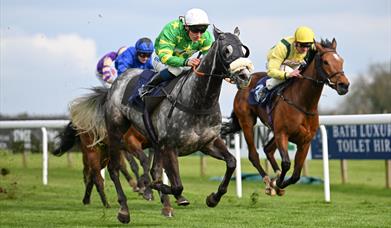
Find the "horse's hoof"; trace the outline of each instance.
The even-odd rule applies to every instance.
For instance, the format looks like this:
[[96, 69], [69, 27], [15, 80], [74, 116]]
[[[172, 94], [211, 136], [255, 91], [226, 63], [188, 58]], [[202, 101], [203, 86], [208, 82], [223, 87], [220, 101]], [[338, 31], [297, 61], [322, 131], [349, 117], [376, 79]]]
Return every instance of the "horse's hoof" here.
[[271, 196], [275, 196], [276, 194], [276, 192], [274, 188], [268, 187], [266, 188], [265, 189], [265, 194]]
[[139, 188], [138, 193], [140, 194], [138, 195], [144, 196], [144, 193], [146, 189], [144, 186], [143, 188]]
[[273, 188], [274, 190], [278, 196], [283, 196], [285, 194], [285, 190], [278, 187], [276, 181], [276, 179], [273, 179], [271, 183], [272, 190]]
[[176, 200], [177, 205], [180, 206], [188, 206], [190, 203], [187, 199], [182, 196], [180, 196], [179, 199]]
[[137, 187], [137, 182], [135, 180], [131, 180], [130, 179], [129, 184], [132, 188], [134, 193], [135, 192], [138, 192], [140, 190], [138, 186]]
[[163, 216], [164, 215], [166, 217], [170, 218], [174, 216], [173, 209], [174, 208], [168, 207], [164, 207], [161, 212]]
[[277, 190], [276, 188], [277, 195], [279, 196], [283, 196], [285, 194], [285, 190], [283, 189], [278, 188]]
[[142, 195], [145, 200], [150, 201], [154, 200], [154, 199], [152, 191], [144, 191], [143, 195]]
[[83, 201], [82, 201], [84, 205], [89, 205], [90, 203], [90, 199], [83, 199]]
[[128, 212], [124, 210], [120, 210], [118, 213], [117, 217], [118, 221], [120, 221], [122, 223], [129, 223], [130, 221], [130, 217], [129, 212]]
[[218, 203], [218, 202], [215, 198], [216, 193], [215, 195], [215, 193], [211, 193], [206, 199], [206, 203], [208, 207], [215, 207]]

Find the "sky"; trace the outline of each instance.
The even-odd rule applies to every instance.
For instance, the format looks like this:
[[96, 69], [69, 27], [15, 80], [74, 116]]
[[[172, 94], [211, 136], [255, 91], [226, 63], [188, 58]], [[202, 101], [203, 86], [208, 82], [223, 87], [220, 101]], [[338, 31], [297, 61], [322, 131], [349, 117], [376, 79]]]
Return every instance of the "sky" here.
[[[210, 22], [223, 31], [232, 32], [237, 25], [240, 29], [242, 42], [250, 48], [250, 57], [255, 67], [255, 71], [265, 71], [265, 67], [267, 51], [283, 37], [292, 35], [297, 27], [303, 25], [311, 27], [315, 32], [317, 40], [337, 38], [337, 52], [345, 60], [344, 71], [353, 86], [359, 74], [367, 74], [369, 64], [391, 62], [391, 1], [385, 0], [367, 1], [363, 0], [291, 1], [280, 1], [244, 0], [240, 1], [180, 0], [163, 1], [153, 0], [144, 1], [116, 0], [112, 1], [92, 0], [73, 0], [61, 1], [39, 0], [0, 0], [0, 114], [11, 115], [26, 113], [33, 115], [68, 115], [68, 104], [74, 99], [89, 92], [88, 88], [101, 85], [95, 75], [96, 63], [101, 56], [124, 45], [133, 46], [138, 39], [146, 36], [154, 40], [166, 23], [183, 15], [191, 8], [201, 8], [208, 13]], [[336, 109], [345, 98], [337, 95], [336, 91], [325, 86], [319, 105], [320, 110]], [[233, 99], [236, 92], [236, 86], [224, 82], [220, 100], [222, 115], [227, 116], [231, 113]]]

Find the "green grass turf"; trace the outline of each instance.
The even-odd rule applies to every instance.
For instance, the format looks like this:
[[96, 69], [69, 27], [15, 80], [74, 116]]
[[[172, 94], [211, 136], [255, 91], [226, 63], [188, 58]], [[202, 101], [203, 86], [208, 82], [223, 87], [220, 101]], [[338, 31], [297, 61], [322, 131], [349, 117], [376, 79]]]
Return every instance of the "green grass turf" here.
[[[236, 198], [236, 181], [231, 181], [228, 192], [216, 208], [208, 208], [205, 203], [206, 196], [217, 190], [219, 182], [208, 180], [213, 176], [222, 176], [225, 169], [225, 162], [206, 157], [206, 176], [200, 177], [200, 159], [197, 155], [179, 158], [182, 181], [184, 186], [184, 194], [192, 204], [186, 207], [178, 207], [172, 199], [175, 217], [167, 219], [161, 215], [161, 205], [156, 192], [154, 192], [155, 201], [149, 202], [144, 200], [123, 181], [123, 186], [127, 195], [132, 221], [126, 226], [141, 227], [391, 227], [391, 190], [385, 188], [385, 161], [348, 161], [348, 184], [341, 184], [339, 161], [330, 161], [331, 189], [331, 203], [324, 203], [323, 185], [293, 185], [286, 188], [286, 194], [282, 197], [271, 197], [264, 194], [264, 184], [258, 181], [243, 181], [243, 198]], [[28, 155], [28, 168], [23, 168], [21, 154], [13, 155], [2, 151], [0, 155], [0, 168], [8, 168], [10, 172], [7, 176], [0, 176], [0, 187], [8, 192], [0, 194], [0, 227], [124, 227], [116, 218], [118, 207], [115, 189], [106, 172], [107, 181], [105, 189], [111, 208], [104, 209], [94, 187], [92, 194], [92, 203], [86, 207], [81, 201], [84, 193], [81, 156], [78, 152], [73, 154], [73, 168], [68, 167], [65, 155], [59, 158], [49, 155], [49, 177], [47, 186], [42, 185], [42, 157], [38, 154]], [[308, 161], [309, 175], [322, 178], [322, 162], [318, 160]], [[246, 158], [242, 158], [242, 172], [254, 173], [255, 169]]]

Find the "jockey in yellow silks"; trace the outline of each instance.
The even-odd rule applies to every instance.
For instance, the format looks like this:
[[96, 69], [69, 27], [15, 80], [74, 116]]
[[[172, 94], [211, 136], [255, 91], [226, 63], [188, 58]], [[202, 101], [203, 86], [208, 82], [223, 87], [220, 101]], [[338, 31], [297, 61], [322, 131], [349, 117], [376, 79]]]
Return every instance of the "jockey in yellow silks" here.
[[286, 37], [281, 40], [273, 47], [269, 50], [267, 57], [267, 73], [270, 78], [266, 82], [266, 86], [261, 88], [257, 89], [256, 96], [257, 101], [263, 102], [266, 97], [267, 91], [272, 89], [279, 84], [283, 82], [287, 79], [292, 77], [296, 77], [300, 75], [299, 67], [308, 63], [308, 59], [315, 49], [313, 44], [315, 36], [313, 30], [305, 26], [301, 26], [296, 29], [294, 36]]

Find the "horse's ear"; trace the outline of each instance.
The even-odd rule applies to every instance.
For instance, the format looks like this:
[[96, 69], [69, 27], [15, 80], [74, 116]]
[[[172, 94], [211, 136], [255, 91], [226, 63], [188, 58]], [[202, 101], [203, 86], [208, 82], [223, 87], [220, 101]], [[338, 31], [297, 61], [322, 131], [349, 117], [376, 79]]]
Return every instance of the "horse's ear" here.
[[333, 38], [332, 43], [332, 49], [336, 50], [337, 44], [336, 40], [337, 39]]
[[234, 34], [239, 37], [240, 33], [240, 31], [238, 27], [237, 26], [234, 30]]
[[213, 29], [215, 39], [217, 39], [218, 36], [223, 33], [222, 31], [218, 29], [215, 25], [213, 25], [214, 31]]

